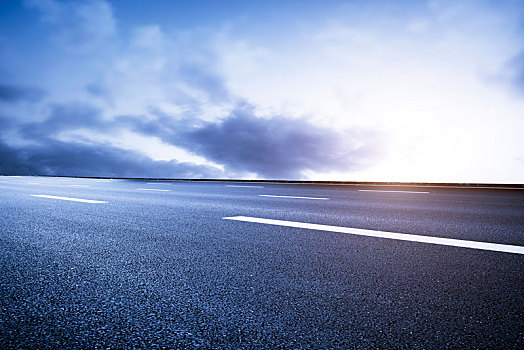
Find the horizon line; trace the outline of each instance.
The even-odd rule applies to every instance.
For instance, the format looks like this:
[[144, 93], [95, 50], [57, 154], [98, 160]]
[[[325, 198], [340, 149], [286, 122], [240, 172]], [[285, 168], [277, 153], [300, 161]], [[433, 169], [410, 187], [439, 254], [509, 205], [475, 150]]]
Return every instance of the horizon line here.
[[229, 182], [252, 183], [273, 183], [296, 184], [340, 185], [352, 185], [356, 186], [360, 185], [381, 186], [409, 186], [432, 187], [456, 187], [479, 188], [489, 188], [500, 189], [504, 188], [513, 189], [524, 189], [524, 183], [519, 184], [515, 183], [484, 183], [462, 182], [425, 182], [379, 181], [347, 181], [325, 180], [295, 180], [273, 179], [228, 179], [212, 178], [208, 179], [196, 178], [184, 178], [130, 177], [89, 176], [52, 175], [0, 175], [1, 176], [22, 176], [45, 177], [62, 177], [75, 178], [98, 179], [140, 180], [151, 181], [176, 181], [199, 182]]

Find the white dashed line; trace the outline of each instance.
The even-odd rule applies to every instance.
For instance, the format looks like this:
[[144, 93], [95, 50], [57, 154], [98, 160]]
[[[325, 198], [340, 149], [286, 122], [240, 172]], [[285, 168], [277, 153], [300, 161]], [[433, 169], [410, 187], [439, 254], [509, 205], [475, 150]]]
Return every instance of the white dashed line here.
[[317, 224], [278, 220], [241, 216], [225, 217], [222, 219], [264, 224], [290, 227], [342, 233], [364, 236], [391, 239], [432, 244], [467, 248], [491, 251], [519, 254], [524, 254], [524, 247], [519, 246], [482, 242], [445, 238], [390, 232], [361, 229]]
[[88, 187], [90, 186], [84, 185], [67, 185], [68, 187], [72, 187], [83, 188]]
[[62, 200], [78, 202], [89, 203], [108, 203], [105, 201], [93, 200], [76, 198], [64, 197], [57, 196], [43, 195], [31, 195], [32, 197], [36, 197], [45, 198]]
[[357, 191], [368, 192], [383, 192], [400, 193], [428, 193], [430, 192], [424, 191], [410, 191], [392, 190], [359, 190]]
[[282, 198], [303, 199], [322, 200], [328, 200], [331, 198], [314, 197], [310, 197], [292, 196], [288, 196], [270, 195], [258, 195], [262, 197]]
[[156, 182], [149, 182], [146, 184], [157, 185], [167, 185], [170, 183]]
[[172, 190], [162, 189], [149, 189], [137, 188], [137, 190], [146, 191], [158, 191], [165, 192], [169, 192]]
[[258, 186], [252, 185], [254, 186], [242, 185], [225, 185], [225, 187], [232, 187], [249, 188], [263, 188], [263, 186]]

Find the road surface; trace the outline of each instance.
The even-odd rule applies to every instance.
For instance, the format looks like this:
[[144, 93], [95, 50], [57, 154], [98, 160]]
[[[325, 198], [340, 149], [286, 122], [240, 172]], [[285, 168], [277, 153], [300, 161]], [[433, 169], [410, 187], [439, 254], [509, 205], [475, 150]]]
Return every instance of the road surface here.
[[524, 349], [524, 190], [421, 187], [345, 186], [207, 182], [173, 182], [37, 177], [0, 177], [0, 348], [145, 348], [260, 349], [491, 348]]

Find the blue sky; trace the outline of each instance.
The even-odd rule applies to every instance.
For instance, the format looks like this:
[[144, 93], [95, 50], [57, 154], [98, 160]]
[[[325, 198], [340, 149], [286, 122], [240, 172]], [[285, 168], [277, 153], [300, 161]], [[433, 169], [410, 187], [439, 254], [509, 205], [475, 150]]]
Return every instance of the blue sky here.
[[524, 3], [520, 1], [151, 1], [140, 0], [114, 1], [3, 0], [0, 6], [0, 174], [19, 174], [196, 178], [301, 179], [324, 180], [524, 183], [524, 37]]

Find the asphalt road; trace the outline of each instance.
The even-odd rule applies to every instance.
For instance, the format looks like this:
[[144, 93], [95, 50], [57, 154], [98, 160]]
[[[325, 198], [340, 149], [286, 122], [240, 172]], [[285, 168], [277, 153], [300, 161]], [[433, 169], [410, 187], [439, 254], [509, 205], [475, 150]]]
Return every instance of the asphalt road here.
[[[0, 177], [0, 349], [102, 348], [239, 349], [363, 349], [524, 348], [524, 255], [519, 253], [524, 245], [524, 190], [419, 187], [325, 186], [274, 184], [164, 182], [26, 177]], [[239, 216], [283, 221], [362, 229], [373, 235], [378, 232], [411, 234], [403, 237], [436, 237], [471, 242], [495, 243], [497, 247], [513, 246], [517, 253], [358, 235], [342, 232], [224, 219]]]

